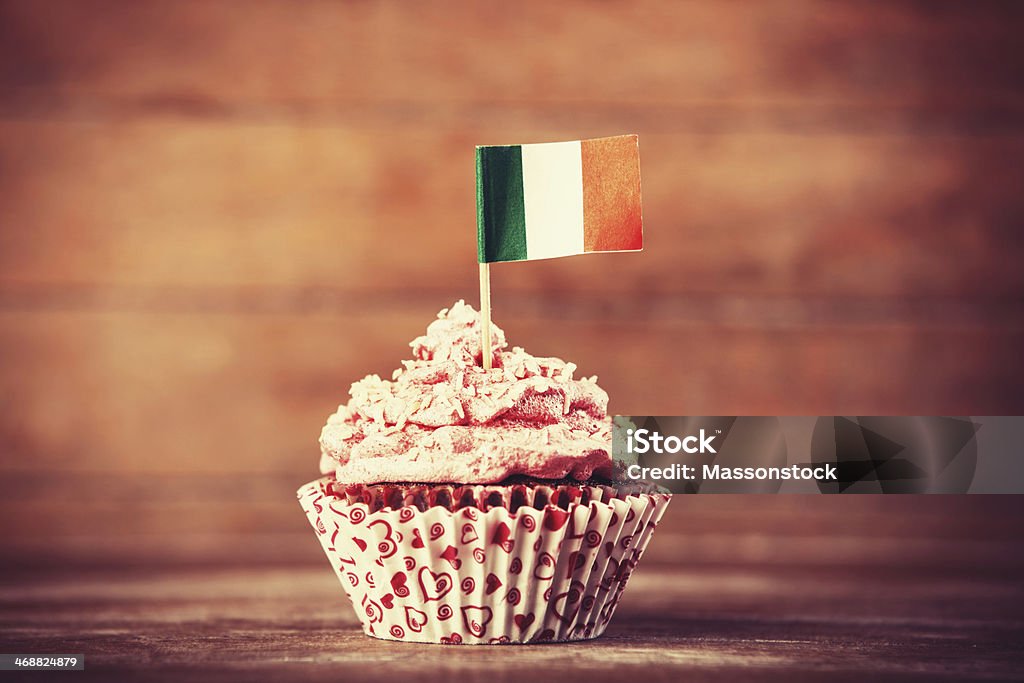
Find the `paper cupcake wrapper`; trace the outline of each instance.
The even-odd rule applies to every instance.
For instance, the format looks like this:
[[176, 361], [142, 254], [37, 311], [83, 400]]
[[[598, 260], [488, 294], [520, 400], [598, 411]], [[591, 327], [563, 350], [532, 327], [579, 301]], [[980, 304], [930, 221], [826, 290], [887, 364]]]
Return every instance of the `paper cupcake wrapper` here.
[[332, 477], [326, 477], [300, 488], [298, 497], [367, 635], [384, 639], [453, 644], [491, 644], [581, 640], [599, 637], [606, 628], [628, 580], [671, 498], [666, 494], [619, 495], [614, 489], [588, 486], [587, 503], [570, 502], [565, 509], [549, 503], [542, 509], [521, 505], [515, 513], [504, 507], [450, 509], [437, 504], [422, 510], [414, 506], [373, 510], [364, 502], [352, 502], [336, 493]]
[[324, 486], [325, 493], [345, 500], [349, 503], [365, 503], [371, 512], [385, 508], [414, 507], [422, 511], [430, 507], [441, 506], [453, 511], [468, 507], [486, 511], [494, 507], [503, 507], [514, 513], [521, 507], [533, 507], [541, 511], [549, 504], [566, 510], [573, 503], [587, 504], [592, 500], [605, 500], [646, 493], [669, 492], [647, 484], [631, 482], [614, 486], [604, 485], [546, 483], [542, 481], [501, 485], [405, 484], [342, 484], [327, 476]]

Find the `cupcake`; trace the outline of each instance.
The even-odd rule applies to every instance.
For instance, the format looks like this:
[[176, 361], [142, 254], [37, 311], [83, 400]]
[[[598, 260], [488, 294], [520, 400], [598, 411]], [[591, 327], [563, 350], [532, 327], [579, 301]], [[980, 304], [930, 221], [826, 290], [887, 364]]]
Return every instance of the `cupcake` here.
[[413, 356], [386, 381], [373, 374], [352, 385], [350, 401], [329, 417], [320, 437], [322, 477], [298, 489], [298, 497], [367, 635], [413, 642], [487, 644], [582, 640], [602, 635], [630, 577], [671, 497], [625, 480], [612, 459], [612, 421], [607, 412], [607, 395], [592, 378], [574, 379], [575, 365], [556, 358], [536, 358], [517, 347], [508, 352], [503, 331], [492, 324], [492, 370], [485, 370], [481, 361], [480, 316], [461, 300], [442, 312], [412, 344]]

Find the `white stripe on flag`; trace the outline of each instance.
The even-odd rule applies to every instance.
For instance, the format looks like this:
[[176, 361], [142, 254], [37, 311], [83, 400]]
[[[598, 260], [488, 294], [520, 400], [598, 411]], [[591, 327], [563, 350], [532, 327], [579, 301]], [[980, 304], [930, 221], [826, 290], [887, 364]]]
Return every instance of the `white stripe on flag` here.
[[582, 166], [580, 141], [521, 145], [527, 258], [531, 260], [584, 253]]

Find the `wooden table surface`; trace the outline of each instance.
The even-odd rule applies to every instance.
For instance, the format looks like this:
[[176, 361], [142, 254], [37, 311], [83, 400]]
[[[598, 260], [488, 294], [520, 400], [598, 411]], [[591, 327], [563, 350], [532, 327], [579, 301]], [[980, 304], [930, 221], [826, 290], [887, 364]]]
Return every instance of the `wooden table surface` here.
[[[74, 680], [305, 680], [513, 681], [586, 679], [623, 681], [632, 676], [665, 681], [798, 680], [1024, 680], [1024, 591], [1019, 572], [980, 567], [966, 572], [937, 564], [929, 570], [780, 564], [688, 567], [655, 563], [638, 569], [605, 637], [589, 643], [490, 648], [397, 644], [364, 637], [328, 566], [128, 568], [119, 570], [65, 567], [57, 573], [35, 572], [8, 579], [0, 590], [0, 621], [4, 652], [86, 653], [86, 672]], [[1020, 549], [1008, 545], [1009, 556], [1017, 558]]]

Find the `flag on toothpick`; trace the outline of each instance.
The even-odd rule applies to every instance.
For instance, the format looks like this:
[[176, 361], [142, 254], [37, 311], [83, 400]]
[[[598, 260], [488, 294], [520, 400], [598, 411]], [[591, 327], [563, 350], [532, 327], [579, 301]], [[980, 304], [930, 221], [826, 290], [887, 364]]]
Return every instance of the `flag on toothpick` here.
[[643, 250], [638, 142], [636, 134], [579, 141], [505, 146], [480, 146], [476, 148], [478, 227], [478, 261], [482, 264], [494, 262], [532, 260], [598, 252]]

